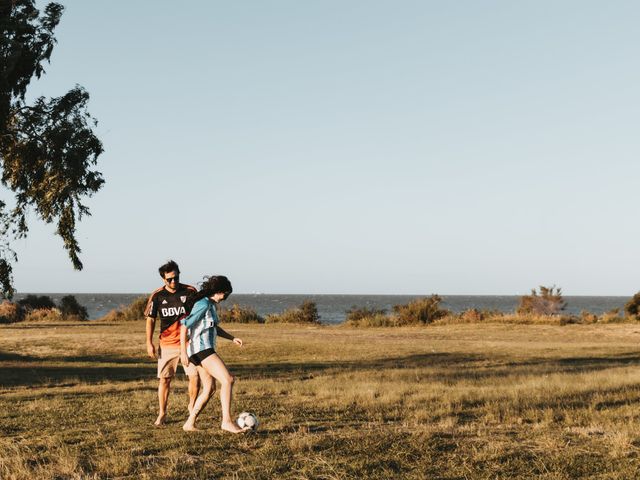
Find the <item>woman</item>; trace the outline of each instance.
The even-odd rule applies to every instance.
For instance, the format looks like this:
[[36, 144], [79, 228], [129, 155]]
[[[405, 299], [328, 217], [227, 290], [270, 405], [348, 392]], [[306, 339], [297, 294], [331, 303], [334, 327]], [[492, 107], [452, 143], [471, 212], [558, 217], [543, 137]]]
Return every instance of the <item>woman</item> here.
[[[231, 413], [232, 387], [235, 379], [229, 372], [222, 360], [216, 352], [216, 340], [218, 336], [232, 341], [240, 347], [244, 344], [241, 339], [233, 336], [219, 326], [219, 320], [216, 310], [216, 304], [226, 299], [232, 292], [231, 282], [224, 276], [206, 277], [200, 290], [189, 297], [185, 303], [186, 317], [181, 320], [180, 342], [181, 346], [181, 359], [184, 365], [195, 364], [201, 379], [203, 388], [196, 400], [189, 417], [183, 426], [184, 431], [196, 431], [195, 424], [197, 417], [208, 401], [211, 394], [214, 378], [220, 382], [220, 398], [222, 410], [222, 419], [221, 428], [232, 433], [240, 433], [247, 430], [241, 428], [232, 420]], [[187, 336], [189, 341], [187, 346]]]

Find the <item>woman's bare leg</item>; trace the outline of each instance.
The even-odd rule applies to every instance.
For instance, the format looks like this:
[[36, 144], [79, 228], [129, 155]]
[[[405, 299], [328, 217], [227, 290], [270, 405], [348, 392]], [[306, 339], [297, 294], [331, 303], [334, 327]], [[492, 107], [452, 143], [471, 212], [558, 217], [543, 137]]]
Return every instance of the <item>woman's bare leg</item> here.
[[183, 426], [183, 430], [188, 431], [196, 431], [195, 423], [199, 414], [207, 403], [212, 393], [212, 387], [214, 381], [212, 377], [205, 369], [198, 365], [197, 370], [202, 386], [202, 390], [200, 394], [196, 399], [192, 409], [191, 410], [189, 417]]
[[242, 429], [233, 422], [231, 415], [232, 390], [235, 379], [229, 372], [221, 358], [216, 354], [212, 354], [203, 360], [201, 366], [213, 377], [220, 382], [220, 397], [222, 413], [222, 419], [221, 428], [232, 433], [240, 433], [247, 430], [247, 428]]

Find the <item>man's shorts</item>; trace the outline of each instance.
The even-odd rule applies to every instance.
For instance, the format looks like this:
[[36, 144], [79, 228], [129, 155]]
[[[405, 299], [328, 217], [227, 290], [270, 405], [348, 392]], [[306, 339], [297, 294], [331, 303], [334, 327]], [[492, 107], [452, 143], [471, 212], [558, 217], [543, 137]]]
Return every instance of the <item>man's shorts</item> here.
[[[158, 350], [158, 378], [171, 378], [175, 376], [178, 364], [180, 362], [180, 348], [163, 347], [161, 345]], [[197, 375], [197, 370], [196, 366], [190, 363], [188, 367], [182, 367], [188, 376]]]

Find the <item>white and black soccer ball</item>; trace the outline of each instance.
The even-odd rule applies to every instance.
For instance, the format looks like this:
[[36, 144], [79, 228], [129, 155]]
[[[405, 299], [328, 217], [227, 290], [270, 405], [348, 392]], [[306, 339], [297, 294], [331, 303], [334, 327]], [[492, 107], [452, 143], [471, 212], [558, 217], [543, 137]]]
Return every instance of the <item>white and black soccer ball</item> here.
[[238, 417], [236, 424], [241, 428], [249, 427], [251, 430], [256, 430], [259, 425], [259, 422], [255, 414], [248, 412], [242, 412]]

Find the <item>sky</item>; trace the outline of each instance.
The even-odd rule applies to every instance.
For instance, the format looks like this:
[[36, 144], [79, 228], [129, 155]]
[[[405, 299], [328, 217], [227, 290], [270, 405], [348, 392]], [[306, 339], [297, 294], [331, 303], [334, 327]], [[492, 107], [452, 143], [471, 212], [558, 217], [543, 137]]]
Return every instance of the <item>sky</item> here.
[[631, 295], [640, 290], [639, 266], [640, 90], [640, 3], [633, 1], [475, 1], [284, 0], [172, 2], [61, 0], [66, 9], [56, 33], [58, 41], [45, 76], [30, 86], [29, 96], [60, 96], [78, 83], [90, 92], [89, 112], [99, 121], [95, 131], [105, 146], [97, 167], [107, 182], [87, 203], [93, 215], [82, 220], [77, 229], [85, 269], [75, 272], [52, 225], [45, 225], [31, 212], [30, 236], [13, 244], [20, 258], [13, 271], [18, 292], [148, 292], [162, 285], [156, 269], [169, 258], [179, 262], [183, 281], [195, 284], [203, 275], [226, 274], [238, 293], [521, 295], [540, 285], [558, 285], [566, 295]]

